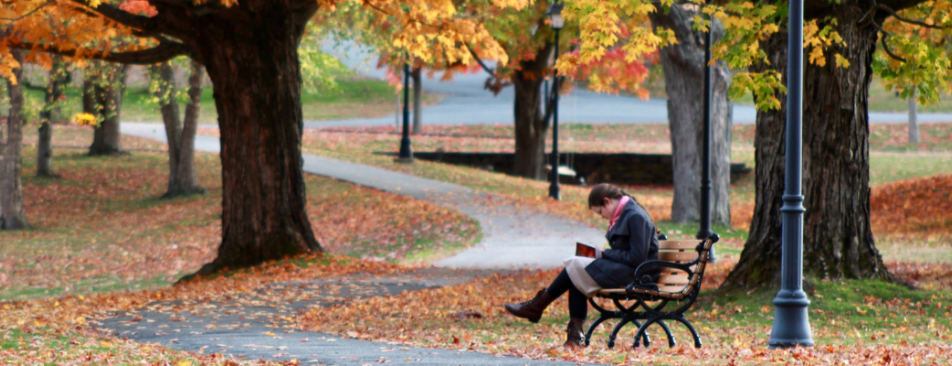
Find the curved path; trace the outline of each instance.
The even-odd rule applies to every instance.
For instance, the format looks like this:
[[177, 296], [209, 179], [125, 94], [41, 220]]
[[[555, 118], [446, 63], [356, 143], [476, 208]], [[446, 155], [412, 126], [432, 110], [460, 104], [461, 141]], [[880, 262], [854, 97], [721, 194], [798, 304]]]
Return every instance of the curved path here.
[[[304, 172], [311, 174], [332, 178], [433, 203], [440, 206], [456, 210], [479, 221], [483, 234], [482, 240], [472, 248], [463, 251], [435, 264], [442, 267], [481, 268], [542, 268], [560, 266], [564, 259], [574, 254], [574, 242], [580, 241], [592, 244], [603, 244], [605, 240], [602, 232], [574, 220], [550, 215], [528, 208], [518, 207], [506, 204], [504, 199], [496, 195], [478, 192], [472, 189], [456, 185], [394, 172], [379, 168], [312, 155], [304, 154]], [[165, 141], [163, 125], [125, 122], [121, 126], [123, 134]], [[199, 151], [218, 152], [220, 148], [218, 137], [196, 136], [195, 148]]]
[[[479, 352], [399, 346], [387, 343], [342, 338], [332, 334], [299, 331], [293, 324], [278, 324], [277, 319], [284, 319], [304, 309], [335, 304], [320, 297], [323, 288], [329, 286], [352, 286], [352, 290], [334, 292], [335, 297], [358, 297], [394, 295], [403, 292], [467, 282], [491, 273], [485, 269], [494, 269], [560, 266], [563, 259], [574, 253], [574, 242], [580, 240], [597, 244], [605, 241], [600, 231], [575, 221], [505, 204], [501, 197], [446, 183], [393, 172], [378, 168], [305, 154], [304, 169], [307, 173], [328, 177], [423, 200], [459, 211], [477, 220], [483, 232], [482, 240], [474, 246], [438, 263], [436, 268], [421, 269], [397, 278], [364, 278], [359, 274], [342, 278], [315, 279], [304, 283], [276, 283], [240, 296], [251, 299], [244, 303], [255, 303], [256, 296], [266, 300], [270, 291], [307, 291], [314, 299], [264, 306], [242, 307], [228, 303], [216, 303], [188, 312], [172, 311], [182, 302], [156, 302], [136, 311], [116, 313], [101, 322], [98, 328], [138, 342], [158, 343], [174, 348], [197, 352], [212, 352], [241, 355], [247, 359], [264, 358], [278, 360], [300, 359], [308, 364], [333, 365], [364, 365], [376, 363], [389, 363], [397, 365], [551, 365], [568, 366], [576, 363], [533, 360], [516, 357], [500, 357]], [[159, 124], [126, 123], [121, 124], [123, 134], [165, 141], [164, 127]], [[217, 137], [196, 136], [195, 148], [200, 151], [219, 152], [220, 145]]]

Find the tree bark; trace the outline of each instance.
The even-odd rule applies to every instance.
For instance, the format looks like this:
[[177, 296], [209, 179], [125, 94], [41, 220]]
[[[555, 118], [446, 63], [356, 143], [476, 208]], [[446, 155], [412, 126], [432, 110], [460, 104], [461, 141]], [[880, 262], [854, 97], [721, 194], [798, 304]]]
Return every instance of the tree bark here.
[[416, 135], [422, 133], [422, 82], [421, 67], [418, 66], [412, 69], [411, 76], [413, 84], [413, 124], [412, 133]]
[[170, 62], [166, 62], [156, 65], [150, 66], [150, 75], [152, 79], [154, 95], [158, 99], [167, 137], [169, 158], [169, 171], [168, 190], [161, 198], [168, 198], [205, 192], [198, 183], [194, 168], [194, 142], [202, 89], [201, 80], [204, 69], [200, 64], [192, 61], [189, 82], [189, 102], [186, 107], [185, 121], [184, 126], [179, 116], [179, 110], [174, 72]]
[[914, 89], [912, 95], [908, 101], [908, 112], [909, 134], [908, 138], [910, 143], [919, 143], [919, 130], [917, 120], [917, 101], [918, 91]]
[[545, 143], [546, 135], [549, 125], [549, 119], [544, 115], [540, 85], [542, 84], [547, 66], [548, 56], [551, 52], [554, 44], [548, 43], [538, 50], [535, 58], [531, 60], [521, 61], [518, 69], [513, 72], [512, 82], [515, 90], [514, 105], [515, 137], [515, 162], [513, 174], [519, 176], [537, 179], [544, 179], [545, 151]]
[[[860, 278], [892, 280], [875, 245], [870, 223], [868, 98], [872, 72], [871, 66], [878, 29], [875, 24], [863, 20], [868, 12], [868, 4], [857, 0], [845, 0], [837, 4], [823, 3], [829, 11], [813, 13], [820, 21], [819, 28], [830, 25], [837, 29], [846, 44], [833, 48], [851, 62], [848, 68], [837, 67], [832, 53], [828, 52], [825, 66], [804, 64], [803, 107], [803, 188], [805, 212], [803, 231], [803, 268], [805, 274], [825, 279]], [[725, 281], [724, 288], [748, 289], [779, 284], [782, 234], [780, 211], [784, 187], [785, 126], [786, 106], [778, 110], [758, 113], [755, 142], [756, 154], [756, 204], [749, 237], [738, 264]], [[786, 75], [786, 33], [781, 31], [762, 43], [761, 47], [768, 53], [770, 64], [755, 65], [752, 69], [759, 71], [772, 68]], [[886, 13], [873, 13], [873, 21], [881, 25]], [[830, 24], [830, 19], [838, 19], [838, 24]]]
[[121, 137], [120, 126], [121, 108], [125, 85], [125, 75], [130, 65], [103, 65], [100, 75], [101, 79], [96, 82], [94, 88], [94, 97], [99, 108], [102, 121], [94, 130], [94, 140], [89, 149], [89, 155], [113, 155], [123, 153], [121, 149]]
[[[6, 145], [3, 152], [2, 166], [0, 166], [0, 205], [0, 230], [10, 230], [25, 229], [29, 227], [24, 211], [21, 173], [22, 145], [24, 117], [22, 111], [24, 104], [23, 88], [22, 84], [24, 80], [22, 68], [14, 68], [13, 75], [17, 80], [16, 84], [7, 80], [7, 89], [10, 100], [10, 110], [7, 120], [7, 128]], [[13, 57], [20, 64], [24, 64], [24, 50], [10, 49]]]
[[[701, 179], [704, 137], [703, 133], [704, 61], [704, 50], [705, 34], [692, 30], [693, 18], [697, 13], [674, 4], [668, 12], [655, 12], [649, 15], [654, 28], [666, 28], [674, 30], [678, 44], [660, 49], [666, 87], [669, 127], [671, 132], [674, 193], [671, 216], [672, 220], [679, 222], [700, 221]], [[730, 70], [724, 62], [718, 62], [711, 72], [712, 97], [711, 104], [711, 221], [727, 225], [731, 222], [729, 201], [731, 124], [731, 102], [728, 98], [728, 89], [730, 81]], [[724, 34], [723, 26], [718, 20], [713, 27], [715, 43]]]
[[303, 125], [301, 106], [301, 78], [297, 47], [307, 19], [317, 10], [317, 3], [309, 2], [298, 5], [290, 1], [244, 1], [231, 8], [218, 10], [214, 15], [201, 17], [202, 26], [193, 28], [193, 35], [185, 40], [203, 62], [213, 83], [220, 130], [223, 191], [222, 240], [216, 259], [202, 267], [196, 274], [207, 274], [226, 268], [246, 267], [292, 255], [322, 250], [313, 232], [307, 215], [301, 144]]
[[61, 97], [65, 95], [65, 90], [68, 77], [67, 64], [63, 61], [61, 56], [53, 56], [54, 60], [53, 67], [50, 73], [49, 82], [45, 96], [45, 103], [44, 107], [40, 113], [40, 122], [37, 152], [37, 176], [50, 177], [55, 176], [52, 167], [52, 157], [53, 153], [51, 144], [52, 136], [52, 124], [59, 121], [61, 117], [59, 104]]

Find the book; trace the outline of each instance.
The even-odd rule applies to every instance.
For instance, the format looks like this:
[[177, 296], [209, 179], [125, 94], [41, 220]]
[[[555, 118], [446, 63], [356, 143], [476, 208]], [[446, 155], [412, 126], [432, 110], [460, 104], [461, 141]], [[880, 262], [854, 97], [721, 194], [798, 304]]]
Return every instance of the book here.
[[597, 249], [594, 247], [583, 243], [577, 242], [576, 245], [576, 251], [575, 255], [585, 257], [596, 258], [597, 253]]

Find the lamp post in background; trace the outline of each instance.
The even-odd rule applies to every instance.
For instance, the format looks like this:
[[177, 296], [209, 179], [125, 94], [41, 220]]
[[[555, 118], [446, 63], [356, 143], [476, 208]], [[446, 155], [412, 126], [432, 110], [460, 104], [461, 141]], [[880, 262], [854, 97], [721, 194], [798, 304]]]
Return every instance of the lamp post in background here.
[[706, 32], [704, 52], [704, 78], [703, 83], [704, 87], [703, 100], [703, 132], [702, 171], [700, 193], [700, 227], [696, 237], [698, 239], [707, 239], [713, 233], [711, 229], [711, 194], [712, 186], [710, 173], [711, 161], [711, 73], [711, 67], [709, 64], [711, 60], [711, 47], [713, 40], [713, 16], [709, 16], [710, 23]]
[[802, 89], [803, 54], [803, 0], [789, 0], [787, 80], [785, 160], [785, 189], [782, 198], [784, 203], [780, 210], [782, 214], [782, 247], [781, 288], [773, 301], [775, 308], [775, 318], [771, 336], [768, 342], [770, 348], [810, 347], [814, 345], [808, 318], [808, 307], [810, 302], [802, 289], [802, 253], [804, 198], [801, 194], [802, 172]]
[[410, 68], [408, 62], [405, 62], [404, 67], [404, 93], [403, 116], [403, 129], [398, 158], [396, 160], [397, 162], [408, 163], [413, 162], [412, 151], [411, 152], [409, 133], [409, 84]]
[[[553, 100], [553, 111], [552, 115], [553, 121], [552, 138], [551, 177], [551, 181], [549, 191], [549, 196], [560, 201], [559, 171], [558, 128], [558, 106], [560, 79], [556, 70], [553, 79], [553, 89], [551, 97]], [[564, 21], [561, 15], [563, 7], [562, 3], [553, 3], [547, 12], [551, 27], [555, 32], [555, 55], [554, 59], [556, 63], [559, 55], [559, 33], [564, 25]]]

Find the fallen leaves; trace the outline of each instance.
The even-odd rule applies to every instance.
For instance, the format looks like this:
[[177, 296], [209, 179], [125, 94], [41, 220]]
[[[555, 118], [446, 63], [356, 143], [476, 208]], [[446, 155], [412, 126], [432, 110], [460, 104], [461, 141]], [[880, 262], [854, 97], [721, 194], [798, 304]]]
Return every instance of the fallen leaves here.
[[873, 231], [878, 234], [906, 233], [931, 234], [952, 234], [952, 175], [942, 175], [897, 182], [874, 188], [870, 203]]

